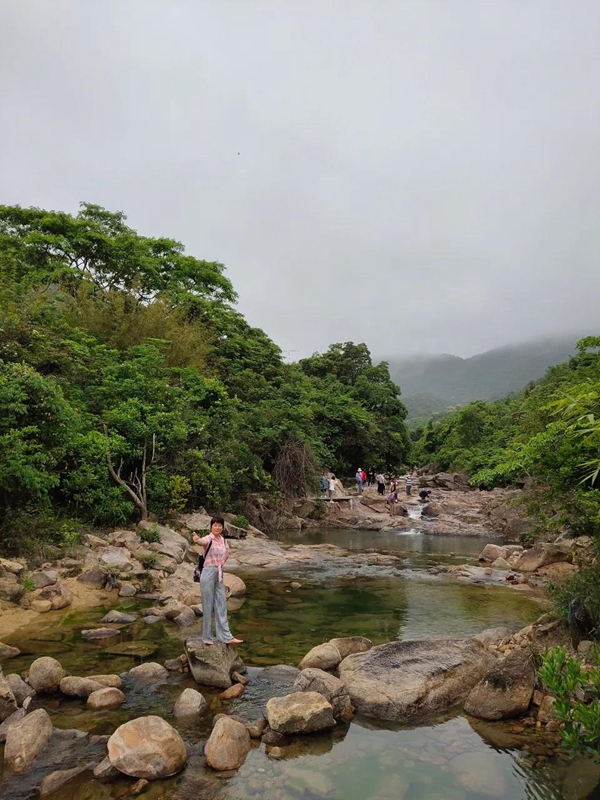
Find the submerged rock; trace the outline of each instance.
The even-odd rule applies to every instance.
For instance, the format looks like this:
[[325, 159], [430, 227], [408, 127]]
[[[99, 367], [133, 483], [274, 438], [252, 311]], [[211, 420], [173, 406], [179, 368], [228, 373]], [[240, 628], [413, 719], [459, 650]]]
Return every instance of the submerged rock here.
[[39, 791], [39, 796], [44, 797], [57, 791], [83, 772], [89, 769], [91, 765], [85, 764], [65, 770], [57, 770], [44, 777], [41, 783]]
[[340, 664], [339, 675], [346, 688], [357, 711], [363, 715], [391, 721], [419, 718], [450, 707], [465, 700], [469, 692], [494, 663], [494, 656], [478, 640], [463, 638], [442, 638], [392, 642], [372, 648], [369, 652], [349, 656]]
[[4, 753], [4, 760], [16, 773], [23, 773], [29, 771], [35, 759], [46, 746], [52, 736], [53, 728], [49, 715], [44, 709], [37, 709], [26, 716], [19, 722], [8, 729]]
[[223, 771], [237, 769], [244, 761], [251, 748], [250, 736], [244, 724], [228, 717], [223, 716], [218, 719], [205, 746], [205, 755], [208, 765], [216, 770]]
[[464, 712], [483, 719], [496, 720], [519, 716], [525, 712], [530, 704], [534, 689], [535, 673], [528, 654], [517, 650], [493, 666], [476, 686], [470, 692], [464, 706]]
[[310, 691], [299, 691], [283, 697], [270, 698], [266, 706], [266, 715], [271, 729], [279, 733], [289, 734], [304, 733], [311, 733], [335, 726], [332, 706], [321, 693]]
[[17, 656], [20, 654], [20, 650], [4, 643], [0, 642], [0, 659], [4, 661]]
[[67, 674], [58, 660], [51, 657], [45, 656], [37, 659], [31, 664], [29, 671], [29, 685], [38, 693], [48, 693], [58, 691], [61, 681]]
[[245, 672], [245, 667], [235, 648], [218, 642], [211, 646], [203, 643], [200, 637], [190, 637], [184, 641], [184, 646], [191, 672], [197, 683], [208, 686], [225, 689], [232, 685], [231, 672]]
[[137, 618], [137, 614], [129, 614], [112, 609], [100, 620], [100, 624], [110, 624], [114, 623], [119, 624], [129, 624], [135, 622]]
[[121, 772], [132, 777], [154, 780], [175, 774], [181, 770], [187, 759], [186, 747], [179, 733], [159, 716], [147, 716], [131, 720], [117, 728], [107, 742], [109, 763]]

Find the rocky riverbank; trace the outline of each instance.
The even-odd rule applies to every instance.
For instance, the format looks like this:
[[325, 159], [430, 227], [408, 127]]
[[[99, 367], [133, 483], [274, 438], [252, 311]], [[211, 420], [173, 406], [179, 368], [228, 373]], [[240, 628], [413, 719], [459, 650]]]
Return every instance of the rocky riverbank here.
[[[252, 748], [261, 747], [272, 762], [294, 756], [299, 739], [309, 734], [344, 731], [357, 714], [363, 725], [411, 723], [438, 718], [460, 705], [476, 727], [484, 724], [487, 738], [507, 741], [506, 729], [491, 726], [503, 720], [519, 720], [513, 732], [527, 743], [527, 728], [536, 732], [535, 746], [540, 759], [559, 753], [560, 727], [551, 709], [554, 701], [536, 675], [536, 655], [559, 644], [573, 650], [565, 623], [545, 618], [517, 632], [504, 628], [489, 629], [472, 638], [443, 638], [390, 642], [376, 647], [365, 636], [335, 638], [311, 649], [297, 666], [279, 665], [248, 674], [238, 652], [224, 645], [206, 646], [197, 638], [187, 638], [182, 656], [162, 664], [148, 661], [119, 675], [70, 676], [55, 658], [37, 657], [23, 674], [0, 672], [0, 742], [5, 742], [5, 791], [17, 780], [43, 797], [84, 779], [105, 783], [129, 777], [128, 795], [135, 795], [147, 789], [148, 782], [176, 774], [191, 764], [228, 776], [241, 767]], [[78, 701], [89, 714], [101, 714], [107, 709], [120, 707], [130, 693], [143, 692], [148, 698], [147, 713], [118, 725], [111, 735], [95, 736], [78, 729], [60, 730], [54, 727], [48, 710], [58, 696]], [[207, 731], [201, 747], [152, 709], [153, 700], [181, 674], [191, 674], [199, 688], [186, 687], [173, 696], [169, 718]], [[213, 714], [205, 696], [207, 687], [224, 703], [225, 713]], [[578, 645], [584, 665], [589, 642]]]

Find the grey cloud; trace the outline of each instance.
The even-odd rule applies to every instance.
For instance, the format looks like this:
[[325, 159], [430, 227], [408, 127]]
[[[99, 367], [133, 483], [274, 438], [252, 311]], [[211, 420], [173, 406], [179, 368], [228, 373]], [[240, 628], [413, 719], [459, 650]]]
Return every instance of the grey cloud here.
[[69, 0], [5, 0], [0, 9], [0, 66], [4, 78], [0, 138], [1, 202], [76, 210], [79, 199], [125, 210], [132, 225], [147, 234], [179, 237], [196, 256], [223, 261], [240, 296], [240, 310], [294, 358], [348, 339], [366, 341], [375, 352], [445, 351], [465, 355], [534, 336], [585, 329], [598, 332], [600, 157], [600, 110], [598, 104], [600, 6], [595, 0], [486, 3], [473, 0], [406, 2], [267, 1], [105, 0], [91, 4]]

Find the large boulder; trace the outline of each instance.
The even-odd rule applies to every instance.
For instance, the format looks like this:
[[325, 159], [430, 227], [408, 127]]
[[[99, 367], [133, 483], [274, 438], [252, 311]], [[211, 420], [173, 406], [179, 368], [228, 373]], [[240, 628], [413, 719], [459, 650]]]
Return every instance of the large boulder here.
[[109, 739], [107, 745], [110, 763], [121, 772], [132, 777], [150, 780], [159, 779], [175, 774], [181, 770], [187, 759], [186, 747], [179, 733], [159, 716], [146, 716], [131, 720], [118, 727]]
[[98, 589], [102, 589], [104, 588], [108, 578], [108, 571], [107, 567], [93, 566], [84, 571], [77, 577], [77, 581], [90, 588]]
[[314, 647], [303, 657], [299, 664], [299, 669], [302, 670], [309, 668], [314, 668], [324, 670], [331, 670], [336, 669], [342, 659], [339, 648], [328, 642]]
[[506, 558], [507, 552], [503, 546], [489, 543], [485, 545], [485, 546], [479, 556], [479, 560], [482, 561], [492, 562], [499, 558]]
[[218, 642], [213, 645], [206, 645], [200, 637], [189, 637], [184, 643], [185, 654], [187, 655], [190, 670], [197, 684], [225, 689], [233, 684], [231, 676], [232, 672], [246, 672], [245, 667], [235, 648]]
[[174, 714], [175, 718], [195, 718], [201, 716], [208, 708], [208, 703], [201, 693], [194, 689], [190, 688], [185, 688], [175, 703], [174, 708]]
[[310, 733], [333, 727], [335, 723], [332, 705], [319, 692], [301, 691], [282, 697], [271, 698], [267, 703], [266, 714], [270, 728], [278, 733], [287, 734]]
[[18, 703], [8, 680], [4, 676], [0, 667], [0, 723], [2, 722], [12, 715], [18, 709]]
[[245, 725], [231, 718], [223, 716], [218, 719], [205, 746], [205, 755], [208, 765], [214, 769], [222, 771], [236, 769], [242, 764], [251, 748], [250, 736]]
[[189, 542], [185, 537], [173, 530], [165, 526], [157, 525], [144, 521], [139, 523], [139, 528], [149, 530], [157, 530], [159, 535], [159, 540], [161, 544], [165, 544], [174, 545], [183, 551], [184, 556], [189, 548]]
[[349, 722], [355, 713], [348, 693], [342, 681], [330, 674], [322, 670], [312, 668], [308, 668], [299, 673], [293, 687], [293, 692], [317, 692], [325, 697], [332, 707], [334, 719]]
[[513, 567], [520, 571], [532, 572], [536, 570], [551, 564], [561, 562], [572, 562], [571, 544], [563, 543], [539, 542], [531, 548], [523, 553]]
[[51, 657], [44, 656], [35, 660], [31, 665], [29, 671], [29, 685], [38, 693], [43, 694], [58, 691], [61, 681], [67, 674], [58, 660]]
[[445, 709], [464, 701], [474, 685], [480, 681], [494, 662], [494, 657], [484, 645], [474, 639], [460, 638], [441, 638], [410, 641], [396, 641], [375, 647], [365, 653], [351, 655], [342, 661], [339, 668], [339, 676], [346, 688], [357, 711], [366, 716], [393, 721], [419, 718]]
[[464, 706], [465, 712], [482, 719], [497, 720], [515, 717], [525, 713], [530, 704], [534, 690], [535, 673], [527, 652], [516, 650], [493, 666], [482, 679], [470, 692]]
[[43, 750], [52, 736], [53, 728], [49, 715], [44, 709], [37, 709], [24, 717], [21, 721], [9, 728], [7, 732], [4, 755], [4, 761], [16, 772], [21, 774], [29, 771], [35, 759]]
[[132, 566], [131, 555], [127, 549], [123, 547], [108, 546], [100, 555], [100, 562], [111, 570], [120, 572], [124, 572], [132, 570]]

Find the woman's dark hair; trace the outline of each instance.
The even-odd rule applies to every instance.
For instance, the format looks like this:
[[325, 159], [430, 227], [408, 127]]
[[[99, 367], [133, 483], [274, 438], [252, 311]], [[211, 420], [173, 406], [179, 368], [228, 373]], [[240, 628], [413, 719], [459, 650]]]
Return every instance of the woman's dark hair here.
[[224, 531], [225, 529], [225, 521], [223, 517], [218, 516], [211, 518], [210, 525], [210, 529], [212, 529], [213, 524], [220, 524], [223, 528]]

